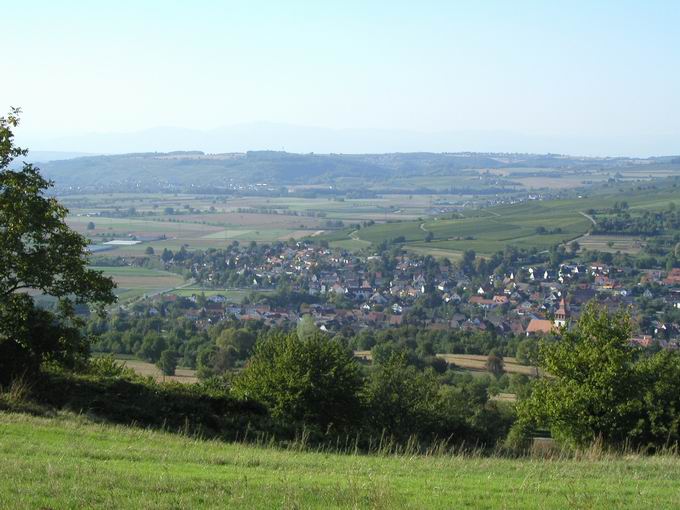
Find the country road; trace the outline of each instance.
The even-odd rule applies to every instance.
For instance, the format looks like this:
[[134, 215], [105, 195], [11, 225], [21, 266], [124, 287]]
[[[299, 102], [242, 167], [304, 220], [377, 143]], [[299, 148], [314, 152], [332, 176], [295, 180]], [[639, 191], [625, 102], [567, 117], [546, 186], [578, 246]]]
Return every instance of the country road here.
[[579, 210], [579, 214], [580, 214], [592, 222], [593, 226], [596, 226], [597, 224], [596, 220], [590, 215], [584, 212], [580, 211]]

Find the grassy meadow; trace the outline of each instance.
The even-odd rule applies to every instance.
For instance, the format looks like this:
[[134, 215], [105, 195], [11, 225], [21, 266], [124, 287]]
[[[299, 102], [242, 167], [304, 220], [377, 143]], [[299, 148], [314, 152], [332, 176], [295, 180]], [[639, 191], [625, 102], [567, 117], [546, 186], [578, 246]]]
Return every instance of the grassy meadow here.
[[128, 357], [123, 358], [120, 355], [117, 359], [127, 368], [131, 369], [138, 374], [146, 377], [150, 377], [159, 382], [174, 381], [189, 384], [199, 382], [196, 374], [196, 370], [181, 367], [177, 367], [174, 376], [165, 376], [158, 367], [152, 363]]
[[95, 423], [84, 416], [60, 414], [48, 418], [0, 412], [0, 507], [13, 509], [124, 508], [408, 508], [496, 508], [519, 509], [627, 508], [646, 509], [677, 508], [680, 504], [680, 458], [668, 455], [650, 457], [586, 454], [578, 458], [557, 455], [553, 458], [508, 458], [442, 454], [422, 455], [371, 455], [330, 453], [200, 440], [169, 433]]
[[102, 272], [106, 276], [112, 277], [118, 286], [115, 291], [118, 298], [119, 302], [123, 303], [142, 296], [160, 293], [182, 286], [185, 282], [183, 278], [177, 274], [166, 271], [127, 266], [115, 267], [99, 266], [92, 268]]

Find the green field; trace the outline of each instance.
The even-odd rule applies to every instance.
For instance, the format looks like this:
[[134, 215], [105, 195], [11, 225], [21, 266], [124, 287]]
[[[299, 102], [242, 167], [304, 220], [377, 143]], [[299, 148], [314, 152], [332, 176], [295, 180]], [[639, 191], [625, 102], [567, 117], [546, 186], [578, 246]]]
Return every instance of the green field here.
[[[583, 235], [591, 227], [591, 222], [581, 214], [575, 204], [570, 208], [564, 208], [551, 202], [537, 202], [489, 209], [489, 214], [451, 219], [442, 218], [396, 223], [383, 223], [359, 230], [354, 236], [360, 240], [374, 244], [404, 236], [406, 248], [411, 248], [420, 253], [432, 252], [441, 256], [449, 256], [454, 258], [462, 251], [471, 249], [481, 254], [489, 254], [502, 249], [507, 245], [525, 248], [546, 249], [555, 244], [565, 242]], [[536, 234], [537, 227], [549, 229], [561, 229], [560, 233]], [[432, 242], [426, 242], [427, 233], [432, 233], [433, 237]]]
[[402, 508], [505, 508], [509, 509], [612, 508], [660, 509], [680, 507], [680, 460], [677, 456], [637, 457], [603, 457], [595, 455], [578, 460], [563, 458], [554, 460], [493, 458], [457, 455], [364, 455], [319, 453], [197, 440], [173, 434], [133, 428], [95, 424], [84, 417], [62, 414], [48, 418], [0, 412], [0, 507], [13, 509], [62, 508], [377, 508], [385, 509]]
[[177, 274], [166, 271], [134, 267], [126, 266], [120, 267], [93, 267], [94, 270], [100, 271], [106, 276], [112, 277], [118, 286], [115, 292], [120, 302], [122, 303], [144, 295], [158, 293], [181, 286], [185, 283], [184, 279]]
[[[119, 246], [98, 254], [105, 256], [141, 257], [150, 245], [157, 253], [166, 248], [176, 251], [184, 246], [191, 250], [223, 247], [234, 241], [268, 243], [308, 237], [328, 241], [331, 247], [357, 251], [404, 236], [403, 247], [415, 253], [458, 259], [465, 250], [471, 249], [481, 255], [488, 255], [512, 245], [521, 248], [545, 250], [552, 246], [579, 238], [589, 231], [592, 224], [583, 213], [589, 209], [607, 207], [618, 201], [627, 200], [631, 212], [666, 209], [671, 201], [680, 201], [680, 189], [659, 180], [659, 189], [639, 190], [630, 184], [596, 188], [581, 198], [554, 200], [535, 200], [516, 204], [478, 209], [474, 197], [459, 195], [388, 195], [367, 199], [304, 198], [296, 197], [241, 197], [189, 195], [129, 194], [70, 195], [64, 198], [72, 213], [67, 220], [71, 226], [99, 243], [106, 238], [128, 239], [135, 236], [145, 241], [135, 246]], [[613, 247], [593, 239], [584, 239], [584, 248], [637, 253], [640, 247], [634, 239], [616, 240]], [[439, 200], [452, 204], [469, 204], [460, 215], [427, 216], [431, 206]], [[113, 213], [133, 207], [141, 216], [126, 218], [109, 218], [95, 215]], [[540, 179], [524, 169], [515, 176], [509, 169], [506, 176], [511, 179]], [[328, 220], [345, 222], [342, 229], [329, 229], [326, 225]], [[374, 220], [374, 225], [355, 231], [355, 224]], [[549, 233], [537, 234], [539, 226], [547, 229]], [[448, 178], [432, 177], [441, 184]], [[91, 220], [95, 225], [94, 229], [86, 229]], [[581, 179], [584, 175], [573, 175], [569, 179]], [[429, 232], [433, 237], [430, 243], [425, 241]], [[167, 208], [173, 208], [174, 214], [165, 213]], [[550, 176], [561, 181], [567, 177]]]
[[[408, 198], [401, 195], [389, 195], [372, 199], [345, 199], [284, 197], [280, 198], [211, 196], [182, 194], [174, 195], [118, 193], [112, 194], [69, 195], [62, 198], [70, 213], [67, 222], [73, 228], [89, 237], [96, 245], [109, 238], [122, 239], [138, 238], [144, 242], [133, 246], [116, 246], [100, 254], [104, 256], [143, 256], [149, 245], [158, 252], [166, 248], [175, 251], [184, 246], [190, 249], [220, 248], [233, 241], [267, 243], [331, 233], [324, 224], [328, 221], [342, 221], [349, 225], [366, 221], [409, 220], [422, 216], [428, 206], [437, 196], [419, 196]], [[136, 215], [127, 217], [109, 217], [132, 209]], [[347, 246], [355, 249], [369, 244], [354, 242]], [[89, 223], [94, 223], [94, 228], [87, 229]]]
[[[430, 254], [441, 257], [458, 258], [463, 251], [471, 249], [479, 254], [486, 255], [502, 250], [509, 245], [519, 248], [545, 250], [552, 246], [580, 238], [591, 229], [592, 223], [585, 213], [589, 209], [609, 208], [617, 201], [627, 201], [631, 211], [658, 210], [667, 208], [670, 202], [680, 201], [680, 189], [670, 187], [662, 190], [637, 190], [633, 189], [595, 194], [588, 197], [558, 200], [537, 200], [476, 210], [464, 210], [462, 216], [451, 217], [425, 218], [421, 220], [381, 223], [358, 230], [350, 236], [347, 230], [320, 237], [329, 241], [334, 245], [354, 249], [364, 248], [368, 242], [373, 245], [403, 237], [405, 248], [420, 254]], [[617, 241], [618, 248], [631, 253], [638, 251], [632, 239], [622, 239]], [[591, 245], [595, 248], [602, 244], [593, 239]], [[426, 237], [430, 232], [433, 237], [431, 242], [426, 242]], [[547, 231], [540, 234], [536, 231], [541, 226]]]

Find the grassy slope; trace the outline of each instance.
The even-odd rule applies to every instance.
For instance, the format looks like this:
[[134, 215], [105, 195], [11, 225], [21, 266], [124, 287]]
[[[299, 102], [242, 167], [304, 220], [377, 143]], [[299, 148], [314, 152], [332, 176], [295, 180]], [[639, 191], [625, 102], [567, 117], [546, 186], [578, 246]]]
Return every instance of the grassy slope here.
[[194, 440], [180, 436], [137, 429], [93, 424], [80, 417], [36, 418], [0, 412], [0, 508], [228, 508], [552, 508], [668, 508], [680, 506], [680, 458], [668, 456], [649, 458], [628, 457], [603, 460], [519, 460], [488, 458], [330, 455]]

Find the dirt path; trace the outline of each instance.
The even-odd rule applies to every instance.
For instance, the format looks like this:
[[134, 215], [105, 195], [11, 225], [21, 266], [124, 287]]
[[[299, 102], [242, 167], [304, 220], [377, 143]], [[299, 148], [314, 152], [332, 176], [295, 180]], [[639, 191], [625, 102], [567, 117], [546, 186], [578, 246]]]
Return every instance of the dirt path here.
[[597, 224], [596, 220], [590, 215], [587, 214], [587, 213], [580, 211], [579, 210], [579, 214], [583, 216], [592, 222], [593, 226], [596, 226]]

